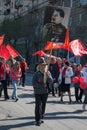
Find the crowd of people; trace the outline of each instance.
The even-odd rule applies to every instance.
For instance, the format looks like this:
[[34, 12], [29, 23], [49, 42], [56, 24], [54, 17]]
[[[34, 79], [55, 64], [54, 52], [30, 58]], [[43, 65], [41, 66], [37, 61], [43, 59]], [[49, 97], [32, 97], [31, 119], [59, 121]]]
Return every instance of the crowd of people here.
[[[46, 59], [44, 58], [46, 57], [42, 57], [41, 59], [40, 57], [38, 64], [36, 65], [35, 72], [32, 79], [32, 85], [34, 90], [35, 102], [35, 117], [36, 125], [39, 126], [44, 122], [44, 117], [47, 99], [49, 94], [52, 94], [53, 97], [56, 97], [56, 93], [60, 99], [61, 104], [63, 101], [64, 103], [64, 96], [66, 93], [67, 91], [69, 99], [68, 102], [71, 103], [72, 103], [71, 88], [72, 85], [74, 88], [75, 103], [83, 103], [82, 107], [82, 111], [83, 110], [87, 109], [85, 108], [87, 103], [87, 63], [86, 61], [84, 65], [73, 63], [71, 63], [64, 58], [57, 57], [53, 57]], [[19, 62], [14, 59], [11, 56], [10, 60], [6, 60], [5, 58], [1, 57], [0, 58], [0, 98], [2, 95], [2, 91], [4, 91], [4, 99], [5, 101], [10, 99], [11, 98], [13, 100], [18, 101], [19, 98], [18, 97], [17, 90], [18, 84], [22, 83], [21, 84], [23, 88], [25, 85], [26, 71], [27, 73], [28, 67], [26, 62], [25, 59], [23, 59]], [[8, 87], [10, 83], [12, 84], [13, 88], [12, 96], [10, 98], [8, 92]], [[83, 97], [84, 94], [84, 100], [82, 99]]]
[[8, 60], [4, 59], [6, 58], [0, 57], [0, 97], [2, 96], [2, 92], [4, 89], [4, 100], [6, 100], [10, 99], [9, 95], [8, 94], [8, 89], [7, 85], [8, 87], [11, 83], [13, 85], [13, 89], [12, 96], [11, 98], [16, 101], [18, 101], [19, 97], [18, 99], [17, 91], [17, 87], [20, 82], [21, 81], [23, 88], [25, 85], [25, 80], [26, 72], [28, 69], [27, 63], [26, 62], [24, 58], [20, 61], [22, 62], [19, 62], [12, 58], [12, 57]]
[[[50, 62], [44, 59], [46, 58], [41, 58], [39, 62], [36, 67], [34, 75], [32, 80], [32, 84], [34, 89], [35, 99], [35, 115], [36, 125], [40, 126], [40, 125], [43, 121], [45, 110], [48, 94], [52, 94], [52, 96], [56, 97], [56, 93], [58, 93], [58, 97], [60, 97], [60, 102], [64, 102], [64, 96], [66, 92], [68, 93], [69, 101], [69, 103], [72, 103], [71, 90], [71, 86], [75, 87], [74, 88], [75, 102], [78, 103], [83, 103], [82, 108], [83, 112], [85, 109], [85, 107], [87, 103], [87, 87], [84, 88], [84, 87], [82, 88], [80, 80], [76, 81], [78, 80], [75, 81], [75, 77], [77, 79], [84, 79], [85, 85], [87, 86], [87, 62], [82, 66], [81, 64], [71, 63], [64, 58], [63, 59], [59, 57], [54, 57], [50, 58]], [[84, 101], [82, 101], [82, 98], [84, 94]]]

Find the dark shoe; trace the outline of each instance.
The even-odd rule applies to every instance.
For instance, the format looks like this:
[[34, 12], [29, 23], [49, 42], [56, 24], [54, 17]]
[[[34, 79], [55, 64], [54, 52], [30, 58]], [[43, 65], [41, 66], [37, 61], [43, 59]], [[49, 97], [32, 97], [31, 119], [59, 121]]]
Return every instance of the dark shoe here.
[[35, 125], [37, 126], [41, 126], [39, 125], [41, 124], [38, 120]]
[[9, 95], [8, 97], [7, 95], [7, 99], [10, 99]]
[[44, 123], [44, 122], [41, 118], [40, 123]]
[[24, 83], [23, 85], [22, 83], [22, 87], [25, 87]]
[[5, 98], [5, 101], [9, 99], [7, 98]]
[[80, 103], [82, 103], [82, 101], [83, 100], [79, 99]]
[[16, 102], [20, 99], [16, 98], [15, 101]]
[[10, 96], [6, 97], [5, 96], [5, 101], [11, 98], [8, 97]]
[[15, 97], [12, 97], [12, 100], [15, 100]]

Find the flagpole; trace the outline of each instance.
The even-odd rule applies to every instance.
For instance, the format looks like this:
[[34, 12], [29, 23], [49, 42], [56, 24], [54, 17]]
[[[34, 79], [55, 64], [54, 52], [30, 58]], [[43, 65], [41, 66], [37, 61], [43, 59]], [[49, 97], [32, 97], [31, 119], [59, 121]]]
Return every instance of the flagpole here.
[[23, 55], [19, 55], [20, 58], [23, 59], [25, 59], [21, 56]]
[[69, 46], [68, 44], [68, 50], [67, 59], [69, 62]]
[[[48, 68], [49, 70], [50, 61], [51, 63], [51, 58], [53, 47], [53, 41], [52, 44], [50, 52], [50, 58], [49, 56], [50, 59], [48, 63]], [[47, 69], [47, 71], [48, 71], [48, 70]]]
[[67, 28], [66, 33], [65, 44], [68, 45], [68, 50], [67, 59], [69, 62], [69, 40], [70, 42], [69, 33], [69, 28]]
[[46, 84], [47, 78], [47, 72], [48, 72], [51, 61], [51, 57], [53, 48], [53, 43], [52, 41], [52, 46], [50, 52], [50, 58], [48, 62], [47, 68], [45, 69], [44, 76], [44, 84]]

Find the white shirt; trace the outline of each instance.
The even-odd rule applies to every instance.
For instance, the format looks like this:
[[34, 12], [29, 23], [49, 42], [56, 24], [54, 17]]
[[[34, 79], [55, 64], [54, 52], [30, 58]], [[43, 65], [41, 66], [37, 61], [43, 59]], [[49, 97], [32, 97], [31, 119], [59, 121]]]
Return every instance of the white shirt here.
[[82, 69], [82, 72], [84, 77], [84, 81], [87, 82], [87, 67], [84, 66]]

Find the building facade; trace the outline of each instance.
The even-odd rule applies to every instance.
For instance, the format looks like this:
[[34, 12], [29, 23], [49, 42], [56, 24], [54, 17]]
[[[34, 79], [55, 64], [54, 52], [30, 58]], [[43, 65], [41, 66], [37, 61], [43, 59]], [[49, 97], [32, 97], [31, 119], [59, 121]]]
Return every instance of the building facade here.
[[[38, 56], [32, 57], [32, 54], [37, 51], [39, 50], [43, 50], [43, 47], [47, 44], [42, 41], [42, 32], [44, 16], [45, 9], [46, 5], [59, 6], [63, 7], [67, 7], [71, 8], [71, 11], [68, 26], [70, 30], [70, 34], [71, 40], [78, 39], [80, 39], [85, 45], [86, 47], [87, 40], [87, 36], [86, 38], [87, 32], [87, 0], [0, 0], [0, 22], [3, 26], [1, 29], [1, 30], [0, 34], [4, 33], [4, 30], [8, 40], [9, 38], [11, 43], [11, 44], [16, 47], [23, 57], [27, 58], [28, 61], [31, 67], [29, 68], [33, 69], [34, 67], [35, 62], [39, 61], [38, 60]], [[85, 54], [84, 58], [81, 58], [82, 63], [83, 62], [86, 60], [87, 56]], [[11, 21], [10, 25], [9, 25], [4, 21], [7, 21], [9, 18]], [[5, 29], [2, 29], [6, 27], [7, 28], [8, 25], [9, 34], [8, 31]], [[17, 30], [16, 28], [16, 24], [18, 25]], [[54, 54], [57, 55], [57, 54], [58, 53]], [[19, 19], [20, 17], [20, 21]], [[32, 52], [31, 50], [32, 48]]]

